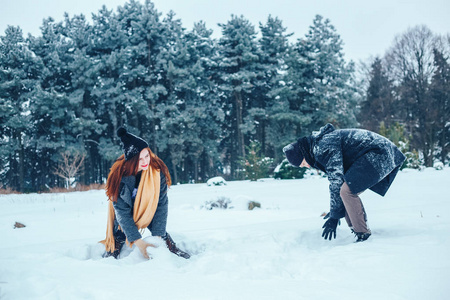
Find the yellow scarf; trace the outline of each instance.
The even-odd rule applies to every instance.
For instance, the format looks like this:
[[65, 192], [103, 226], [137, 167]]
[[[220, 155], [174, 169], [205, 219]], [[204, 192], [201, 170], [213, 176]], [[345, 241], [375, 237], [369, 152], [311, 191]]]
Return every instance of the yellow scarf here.
[[[160, 191], [160, 171], [149, 167], [149, 169], [142, 171], [141, 179], [139, 185], [134, 204], [133, 219], [138, 229], [143, 230], [149, 225], [153, 218], [158, 204]], [[105, 244], [106, 251], [111, 252], [115, 251], [115, 244], [113, 232], [115, 213], [112, 201], [109, 201], [108, 212], [106, 239], [99, 242]], [[127, 239], [127, 244], [131, 247], [133, 243], [129, 243]]]

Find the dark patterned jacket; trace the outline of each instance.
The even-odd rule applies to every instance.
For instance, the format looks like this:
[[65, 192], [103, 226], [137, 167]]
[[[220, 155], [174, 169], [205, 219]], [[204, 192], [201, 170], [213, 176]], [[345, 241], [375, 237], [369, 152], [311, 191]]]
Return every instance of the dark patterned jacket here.
[[[114, 233], [116, 233], [119, 225], [130, 243], [142, 237], [133, 219], [133, 212], [135, 196], [134, 190], [136, 185], [136, 176], [128, 176], [122, 178], [119, 190], [119, 196], [117, 201], [112, 203], [115, 210]], [[160, 172], [160, 196], [155, 214], [148, 228], [151, 232], [153, 236], [164, 236], [166, 233], [166, 228], [168, 212], [168, 208], [167, 185], [165, 176], [163, 172]]]
[[312, 166], [325, 172], [328, 176], [330, 192], [330, 215], [334, 218], [342, 218], [345, 214], [345, 209], [340, 194], [340, 189], [345, 180], [353, 194], [357, 194], [367, 189], [369, 189], [383, 196], [385, 195], [404, 161], [405, 157], [399, 149], [390, 141], [384, 137], [373, 132], [361, 129], [349, 129], [335, 130], [332, 124], [327, 124], [318, 131], [313, 133], [307, 140], [309, 144], [310, 152], [313, 158], [313, 165]]

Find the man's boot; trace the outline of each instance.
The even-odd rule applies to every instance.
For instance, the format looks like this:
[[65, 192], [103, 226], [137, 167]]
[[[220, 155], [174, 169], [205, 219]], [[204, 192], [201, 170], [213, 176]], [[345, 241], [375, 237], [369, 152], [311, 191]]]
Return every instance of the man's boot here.
[[354, 234], [355, 234], [357, 238], [356, 242], [362, 242], [366, 240], [371, 236], [371, 232], [370, 231], [365, 233], [360, 233], [354, 232]]

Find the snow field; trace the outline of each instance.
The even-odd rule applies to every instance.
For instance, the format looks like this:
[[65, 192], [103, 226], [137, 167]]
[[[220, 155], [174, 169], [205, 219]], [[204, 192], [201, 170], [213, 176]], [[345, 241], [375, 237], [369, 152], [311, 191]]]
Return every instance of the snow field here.
[[[168, 231], [180, 247], [194, 255], [189, 261], [169, 253], [158, 238], [152, 237], [147, 230], [144, 234], [145, 240], [161, 246], [149, 249], [152, 260], [144, 260], [137, 249], [124, 249], [119, 260], [101, 258], [104, 248], [98, 241], [104, 238], [106, 226], [106, 197], [103, 191], [95, 191], [59, 194], [0, 195], [0, 299], [123, 299], [147, 297], [155, 299], [324, 299], [328, 297], [337, 299], [447, 299], [449, 294], [450, 266], [450, 214], [450, 168], [439, 171], [430, 168], [422, 171], [407, 170], [400, 172], [386, 196], [382, 198], [369, 190], [361, 195], [373, 234], [365, 243], [354, 243], [354, 239], [343, 218], [338, 228], [336, 240], [326, 241], [321, 238], [323, 220], [319, 215], [329, 209], [328, 179], [314, 176], [301, 180], [273, 180], [228, 182], [226, 186], [208, 186], [204, 184], [178, 185], [169, 189], [169, 208]], [[201, 207], [206, 202], [221, 197], [229, 198], [235, 208], [223, 210], [207, 210]], [[254, 200], [261, 203], [261, 209], [246, 210], [247, 200]], [[13, 228], [15, 221], [25, 223], [25, 228]]]

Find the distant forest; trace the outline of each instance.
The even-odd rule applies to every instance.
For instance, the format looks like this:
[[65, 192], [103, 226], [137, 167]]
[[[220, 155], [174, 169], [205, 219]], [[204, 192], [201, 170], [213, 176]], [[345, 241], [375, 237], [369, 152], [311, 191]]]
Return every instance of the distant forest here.
[[425, 26], [416, 26], [397, 36], [384, 56], [375, 58], [365, 65], [346, 61], [342, 50], [343, 41], [329, 20], [319, 15], [314, 18], [307, 34], [296, 41], [291, 41], [289, 32], [280, 19], [270, 16], [256, 27], [243, 16], [232, 16], [228, 22], [220, 25], [221, 38], [212, 38], [212, 32], [201, 20], [190, 30], [186, 30], [172, 12], [163, 17], [151, 1], [143, 3], [131, 0], [116, 10], [102, 8], [89, 23], [83, 15], [66, 16], [62, 22], [56, 22], [50, 17], [44, 20], [40, 35], [24, 37], [21, 27], [9, 26], [0, 39], [0, 188], [23, 192], [45, 191], [57, 187], [65, 187], [75, 179], [80, 185], [104, 184], [112, 164], [122, 152], [116, 130], [121, 126], [148, 141], [151, 148], [168, 166], [174, 183], [203, 182], [218, 174], [229, 180], [246, 179], [245, 167], [250, 156], [253, 161], [270, 159], [272, 169], [283, 160], [282, 147], [330, 122], [337, 128], [364, 128], [383, 134], [399, 145], [408, 156], [411, 167], [432, 166], [437, 161], [448, 164], [450, 144], [450, 35], [436, 35]]

